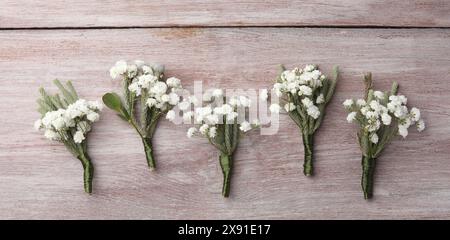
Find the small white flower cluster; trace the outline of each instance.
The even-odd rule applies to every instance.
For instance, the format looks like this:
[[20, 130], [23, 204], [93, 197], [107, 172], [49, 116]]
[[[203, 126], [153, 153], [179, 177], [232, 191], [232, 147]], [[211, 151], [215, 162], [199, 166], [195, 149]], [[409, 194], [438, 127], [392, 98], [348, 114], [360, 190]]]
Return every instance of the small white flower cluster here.
[[407, 103], [407, 98], [402, 95], [391, 95], [388, 99], [386, 94], [380, 91], [373, 91], [373, 100], [367, 102], [363, 99], [359, 99], [355, 101], [352, 99], [346, 99], [343, 103], [346, 109], [350, 112], [347, 117], [347, 121], [350, 123], [356, 120], [361, 124], [361, 127], [370, 134], [370, 139], [372, 143], [378, 143], [379, 138], [376, 132], [383, 126], [391, 126], [394, 119], [398, 127], [398, 134], [405, 138], [408, 134], [408, 129], [411, 125], [416, 124], [417, 129], [419, 132], [424, 130], [425, 126], [424, 122], [420, 117], [420, 110], [414, 107], [409, 110], [406, 105]]
[[96, 101], [87, 101], [83, 99], [80, 99], [71, 104], [65, 109], [61, 108], [54, 111], [47, 112], [42, 119], [38, 119], [35, 123], [34, 126], [36, 130], [44, 129], [46, 138], [53, 140], [62, 140], [66, 141], [71, 134], [75, 143], [81, 143], [85, 138], [85, 134], [91, 130], [91, 124], [99, 120], [99, 113], [102, 109], [103, 105]]
[[[243, 108], [250, 107], [251, 103], [250, 99], [244, 96], [234, 97], [230, 98], [228, 103], [218, 105], [210, 102], [216, 99], [224, 98], [222, 89], [214, 89], [212, 92], [206, 91], [202, 99], [209, 104], [205, 107], [195, 107], [194, 111], [190, 111], [191, 104], [195, 106], [198, 106], [198, 99], [192, 96], [178, 104], [180, 110], [184, 111], [183, 116], [183, 121], [191, 121], [194, 117], [194, 123], [200, 124], [200, 128], [192, 127], [188, 129], [187, 136], [190, 138], [198, 133], [209, 138], [215, 138], [217, 131], [218, 125], [223, 124], [233, 124], [238, 117], [238, 109], [242, 107]], [[238, 122], [240, 131], [246, 132], [259, 125], [259, 121], [255, 120], [251, 125], [248, 121]]]
[[[285, 104], [284, 109], [288, 112], [294, 111], [297, 107], [292, 99], [298, 99], [297, 104], [302, 104], [301, 108], [306, 110], [306, 113], [313, 118], [316, 119], [321, 115], [319, 108], [316, 106], [325, 102], [324, 94], [316, 94], [316, 89], [322, 88], [322, 82], [326, 77], [319, 71], [315, 65], [307, 65], [302, 69], [296, 68], [292, 70], [283, 71], [280, 77], [280, 81], [274, 84], [273, 90], [278, 97], [280, 97], [284, 94], [287, 94], [289, 101]], [[273, 113], [278, 113], [281, 108], [278, 104], [272, 104], [269, 110]]]
[[137, 60], [132, 64], [128, 64], [124, 61], [118, 61], [110, 70], [110, 74], [113, 79], [117, 78], [119, 76], [123, 76], [130, 80], [130, 84], [128, 86], [128, 90], [137, 96], [141, 95], [143, 91], [146, 91], [148, 97], [146, 101], [149, 108], [155, 107], [163, 111], [178, 104], [180, 98], [176, 91], [182, 90], [182, 87], [180, 79], [174, 77], [168, 78], [165, 82], [161, 80], [162, 71], [154, 68], [163, 68], [158, 66], [153, 66], [146, 65], [143, 61]]

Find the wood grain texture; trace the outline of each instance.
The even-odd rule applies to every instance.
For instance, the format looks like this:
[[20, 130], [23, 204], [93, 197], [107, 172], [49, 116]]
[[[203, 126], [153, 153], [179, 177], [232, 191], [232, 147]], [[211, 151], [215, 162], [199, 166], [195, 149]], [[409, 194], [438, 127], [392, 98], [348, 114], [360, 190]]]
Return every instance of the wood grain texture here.
[[[204, 29], [190, 28], [186, 29], [150, 29], [7, 31], [0, 32], [0, 113], [0, 218], [88, 219], [230, 219], [234, 218], [307, 219], [409, 219], [450, 218], [450, 109], [448, 105], [450, 101], [450, 29], [387, 29], [213, 28]], [[119, 82], [109, 79], [108, 69], [117, 59], [138, 59], [166, 63], [168, 76], [178, 76], [189, 90], [195, 79], [210, 87], [251, 88], [269, 87], [276, 74], [279, 62], [293, 68], [296, 64], [319, 63], [324, 72], [329, 73], [333, 64], [340, 64], [342, 75], [322, 126], [316, 136], [316, 177], [310, 178], [303, 177], [301, 164], [303, 153], [300, 134], [294, 124], [286, 115], [282, 115], [279, 134], [271, 136], [260, 136], [257, 130], [243, 138], [236, 153], [231, 198], [223, 199], [220, 195], [222, 178], [216, 150], [203, 139], [188, 140], [185, 135], [188, 126], [171, 124], [165, 120], [161, 121], [154, 142], [158, 171], [150, 172], [147, 168], [141, 143], [133, 130], [106, 108], [90, 136], [90, 154], [95, 164], [94, 194], [90, 196], [82, 192], [82, 166], [60, 144], [49, 142], [41, 133], [33, 131], [32, 124], [38, 116], [36, 110], [37, 87], [42, 86], [55, 90], [51, 83], [54, 78], [71, 79], [81, 95], [87, 99], [99, 99], [104, 92], [119, 89]], [[409, 97], [409, 104], [420, 108], [428, 127], [421, 135], [413, 130], [406, 140], [396, 139], [378, 160], [374, 201], [364, 201], [360, 186], [360, 152], [356, 140], [356, 126], [346, 123], [346, 113], [341, 104], [345, 98], [361, 96], [363, 87], [361, 74], [366, 71], [373, 71], [376, 88], [388, 89], [394, 79], [400, 83], [400, 92]]]
[[120, 0], [80, 0], [76, 1], [60, 0], [39, 0], [35, 1], [19, 0], [1, 0], [0, 5], [0, 28], [69, 27], [126, 27], [143, 26], [147, 27], [188, 26], [317, 26], [325, 25], [334, 26], [399, 26], [422, 27], [450, 27], [450, 2], [446, 0], [418, 0], [400, 1], [378, 0], [282, 0], [278, 1], [260, 0], [241, 1], [231, 0], [215, 0], [207, 1], [197, 0], [175, 1], [158, 0], [154, 1], [138, 0], [134, 1]]

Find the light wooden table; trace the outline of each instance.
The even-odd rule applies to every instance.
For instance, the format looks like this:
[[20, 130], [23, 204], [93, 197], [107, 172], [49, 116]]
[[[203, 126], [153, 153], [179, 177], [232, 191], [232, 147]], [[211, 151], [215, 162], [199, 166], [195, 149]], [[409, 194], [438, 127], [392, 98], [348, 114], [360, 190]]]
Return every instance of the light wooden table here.
[[[415, 219], [450, 218], [450, 2], [445, 0], [409, 1], [365, 0], [253, 1], [143, 1], [47, 1], [3, 0], [0, 4], [0, 217], [4, 219], [252, 219]], [[37, 87], [42, 86], [55, 90], [51, 83], [54, 78], [73, 81], [82, 96], [88, 99], [99, 99], [106, 91], [119, 90], [119, 82], [109, 79], [108, 69], [119, 59], [139, 59], [164, 63], [169, 76], [178, 76], [189, 89], [195, 80], [202, 80], [205, 87], [268, 88], [277, 73], [277, 65], [283, 63], [290, 67], [300, 64], [318, 63], [325, 73], [329, 73], [333, 64], [340, 64], [342, 75], [322, 126], [316, 136], [316, 176], [308, 179], [302, 175], [303, 148], [298, 130], [286, 115], [281, 116], [280, 133], [272, 136], [260, 136], [256, 130], [242, 140], [236, 154], [231, 197], [223, 200], [220, 193], [222, 177], [215, 149], [203, 139], [188, 140], [185, 135], [187, 126], [177, 126], [161, 120], [154, 143], [159, 170], [151, 172], [147, 169], [141, 143], [133, 130], [106, 108], [90, 136], [90, 152], [95, 164], [94, 194], [90, 196], [82, 192], [82, 166], [59, 144], [48, 141], [39, 133], [33, 130], [33, 122], [39, 116], [36, 110]], [[412, 131], [406, 140], [396, 138], [379, 159], [376, 172], [375, 198], [370, 202], [363, 200], [360, 185], [360, 152], [356, 140], [356, 127], [345, 122], [346, 113], [341, 104], [344, 99], [362, 95], [362, 72], [373, 71], [376, 88], [387, 89], [395, 79], [400, 85], [400, 92], [409, 97], [408, 103], [421, 109], [428, 128], [421, 134]]]

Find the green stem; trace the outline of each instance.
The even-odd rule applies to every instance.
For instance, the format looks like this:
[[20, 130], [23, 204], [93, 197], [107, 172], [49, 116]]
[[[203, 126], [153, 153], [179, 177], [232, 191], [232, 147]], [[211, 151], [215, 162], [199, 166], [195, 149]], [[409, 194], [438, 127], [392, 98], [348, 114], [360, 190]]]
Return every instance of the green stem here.
[[362, 158], [362, 168], [363, 170], [361, 184], [364, 194], [364, 199], [368, 199], [372, 198], [373, 192], [373, 184], [375, 165], [376, 159], [371, 157], [368, 157], [363, 155]]
[[304, 149], [304, 175], [307, 176], [312, 176], [313, 174], [313, 134], [302, 133]]
[[77, 158], [80, 160], [83, 166], [84, 172], [83, 176], [84, 182], [84, 189], [86, 193], [92, 193], [92, 183], [94, 171], [94, 168], [89, 156], [88, 157], [87, 153], [81, 153]]
[[230, 191], [231, 170], [232, 168], [232, 156], [221, 152], [220, 157], [219, 159], [222, 170], [223, 176], [223, 184], [222, 193], [223, 197], [229, 197]]
[[155, 160], [153, 154], [152, 143], [150, 138], [142, 138], [142, 141], [143, 143], [146, 156], [146, 158], [148, 166], [151, 170], [155, 170], [156, 166]]

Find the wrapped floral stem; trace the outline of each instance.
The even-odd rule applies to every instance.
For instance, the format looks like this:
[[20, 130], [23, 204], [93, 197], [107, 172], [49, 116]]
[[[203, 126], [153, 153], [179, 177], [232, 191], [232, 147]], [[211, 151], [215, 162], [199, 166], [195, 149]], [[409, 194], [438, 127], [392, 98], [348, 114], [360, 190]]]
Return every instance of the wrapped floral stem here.
[[[242, 135], [250, 130], [259, 126], [259, 120], [254, 120], [252, 124], [245, 120], [247, 108], [250, 106], [250, 99], [244, 96], [234, 96], [229, 99], [225, 98], [221, 89], [213, 89], [212, 95], [208, 92], [205, 93], [203, 98], [205, 107], [199, 106], [196, 97], [191, 97], [179, 103], [179, 109], [183, 111], [183, 118], [185, 122], [191, 122], [193, 118], [198, 127], [192, 127], [188, 129], [187, 136], [190, 138], [196, 135], [205, 137], [219, 152], [219, 162], [223, 176], [223, 180], [222, 193], [223, 197], [229, 197], [230, 193], [231, 180], [233, 165], [233, 156]], [[191, 112], [191, 104], [196, 108]]]
[[[325, 114], [325, 108], [332, 98], [339, 72], [337, 67], [333, 67], [333, 75], [331, 79], [321, 73], [315, 65], [307, 65], [303, 68], [296, 68], [292, 70], [286, 70], [282, 65], [282, 70], [273, 87], [273, 91], [284, 103], [284, 109], [299, 128], [303, 139], [304, 151], [304, 174], [307, 176], [313, 176], [313, 162], [314, 134], [320, 126]], [[275, 103], [270, 106], [271, 113], [279, 113], [281, 106]]]
[[129, 64], [124, 61], [118, 61], [110, 70], [110, 74], [113, 79], [121, 77], [123, 85], [123, 98], [116, 93], [106, 93], [103, 97], [103, 102], [111, 109], [117, 112], [120, 118], [128, 122], [136, 131], [140, 137], [143, 145], [148, 167], [152, 170], [156, 169], [156, 163], [153, 152], [152, 140], [158, 122], [161, 117], [165, 115], [167, 119], [171, 120], [176, 116], [172, 109], [178, 103], [180, 98], [178, 92], [182, 90], [181, 81], [173, 77], [166, 79], [164, 75], [164, 66], [156, 64], [148, 65], [141, 61], [137, 60]]
[[302, 133], [302, 136], [304, 148], [304, 175], [307, 176], [311, 176], [313, 173], [313, 140], [314, 134], [308, 134]]
[[88, 153], [85, 153], [81, 154], [77, 157], [80, 161], [82, 164], [84, 173], [83, 174], [84, 186], [85, 192], [90, 193], [92, 192], [92, 183], [94, 172], [94, 168], [93, 166], [90, 157], [86, 154]]
[[40, 90], [41, 98], [37, 100], [39, 107], [38, 111], [41, 113], [41, 118], [34, 123], [37, 130], [41, 129], [45, 131], [45, 136], [49, 139], [56, 141], [62, 142], [73, 155], [75, 157], [79, 159], [83, 167], [84, 172], [83, 177], [84, 181], [84, 189], [86, 193], [92, 193], [92, 182], [94, 174], [94, 168], [91, 160], [88, 154], [87, 147], [87, 134], [91, 129], [91, 124], [99, 120], [99, 114], [103, 106], [99, 102], [87, 101], [79, 98], [71, 82], [67, 82], [66, 87], [56, 79], [54, 82], [62, 94], [49, 95], [42, 87]]
[[232, 155], [230, 155], [226, 153], [221, 152], [220, 155], [219, 160], [223, 175], [223, 180], [222, 195], [225, 197], [229, 197], [230, 191], [230, 187], [231, 173], [233, 162]]
[[155, 159], [154, 158], [153, 154], [152, 139], [150, 138], [143, 138], [142, 140], [144, 147], [145, 152], [148, 166], [151, 169], [155, 169], [156, 167]]
[[363, 191], [365, 200], [366, 199], [368, 199], [372, 197], [373, 191], [373, 187], [374, 175], [376, 159], [369, 156], [364, 156], [363, 154], [361, 163], [362, 165], [362, 175], [361, 184]]
[[365, 84], [365, 98], [354, 101], [353, 99], [347, 99], [343, 104], [349, 113], [346, 120], [350, 123], [355, 121], [359, 126], [358, 139], [362, 154], [362, 176], [361, 183], [365, 199], [369, 199], [373, 197], [374, 176], [376, 161], [385, 147], [396, 135], [401, 135], [404, 139], [408, 134], [408, 128], [415, 124], [419, 132], [424, 130], [425, 124], [420, 115], [420, 110], [414, 107], [409, 110], [407, 106], [407, 98], [403, 95], [397, 95], [398, 89], [398, 84], [394, 82], [390, 91], [384, 92], [373, 90], [373, 84], [371, 75], [370, 73], [364, 76]]

